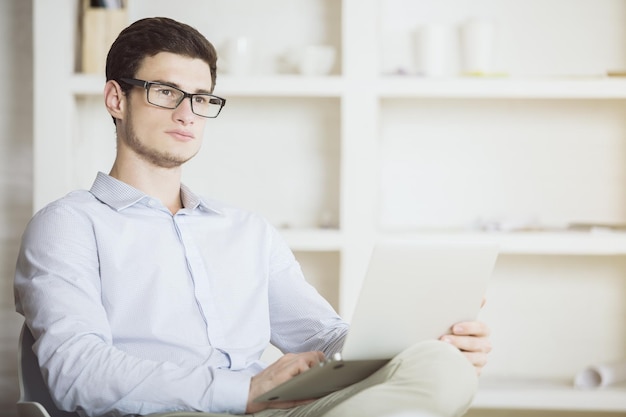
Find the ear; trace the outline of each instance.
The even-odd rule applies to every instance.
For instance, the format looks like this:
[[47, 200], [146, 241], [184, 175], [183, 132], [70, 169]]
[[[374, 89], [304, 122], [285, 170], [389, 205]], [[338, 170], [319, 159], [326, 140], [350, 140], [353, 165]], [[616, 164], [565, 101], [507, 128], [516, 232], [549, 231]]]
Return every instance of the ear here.
[[118, 119], [124, 119], [124, 112], [126, 104], [126, 96], [120, 86], [117, 82], [113, 80], [109, 80], [105, 85], [104, 92], [104, 100], [107, 110], [113, 118]]

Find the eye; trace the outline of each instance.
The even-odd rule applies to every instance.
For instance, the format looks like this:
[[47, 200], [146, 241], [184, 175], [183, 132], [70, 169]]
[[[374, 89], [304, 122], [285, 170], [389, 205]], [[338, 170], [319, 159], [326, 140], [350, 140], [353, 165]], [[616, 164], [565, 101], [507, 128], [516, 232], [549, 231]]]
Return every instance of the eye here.
[[195, 103], [200, 105], [204, 105], [208, 104], [209, 100], [209, 99], [207, 96], [197, 95], [195, 96], [194, 97], [194, 101]]
[[164, 86], [158, 86], [154, 87], [155, 92], [160, 95], [165, 97], [169, 97], [175, 94], [175, 92], [171, 88]]

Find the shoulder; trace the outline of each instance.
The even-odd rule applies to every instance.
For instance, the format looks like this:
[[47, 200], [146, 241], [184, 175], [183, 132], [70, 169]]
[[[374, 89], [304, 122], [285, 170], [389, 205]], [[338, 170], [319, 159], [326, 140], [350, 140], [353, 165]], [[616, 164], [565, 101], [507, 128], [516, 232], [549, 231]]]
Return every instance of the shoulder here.
[[221, 201], [213, 199], [203, 198], [206, 207], [218, 214], [219, 218], [227, 225], [230, 230], [238, 230], [237, 234], [245, 235], [247, 240], [265, 244], [270, 247], [275, 251], [290, 253], [287, 243], [279, 230], [272, 224], [270, 220], [261, 213], [253, 210], [247, 209]]
[[272, 228], [267, 218], [262, 214], [256, 211], [244, 208], [215, 199], [203, 198], [205, 205], [208, 209], [220, 215], [225, 219], [235, 222], [243, 222], [257, 225]]
[[92, 193], [86, 190], [75, 190], [60, 198], [49, 203], [35, 213], [35, 217], [40, 216], [44, 216], [59, 212], [68, 211], [77, 212], [86, 211], [94, 204], [99, 203]]
[[89, 218], [88, 213], [94, 209], [95, 205], [100, 204], [91, 193], [85, 190], [76, 190], [59, 199], [49, 203], [35, 213], [28, 225], [27, 229], [55, 228], [65, 225], [69, 227], [75, 227]]

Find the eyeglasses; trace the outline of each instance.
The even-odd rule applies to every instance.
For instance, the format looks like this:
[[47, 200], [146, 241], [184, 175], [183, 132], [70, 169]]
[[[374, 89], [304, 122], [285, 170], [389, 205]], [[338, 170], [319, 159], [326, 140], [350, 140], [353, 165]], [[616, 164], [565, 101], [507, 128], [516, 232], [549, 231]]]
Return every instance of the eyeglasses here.
[[189, 98], [192, 112], [199, 116], [209, 118], [214, 118], [218, 116], [221, 110], [226, 103], [226, 99], [211, 94], [203, 93], [199, 93], [191, 94], [168, 84], [128, 78], [122, 78], [119, 80], [131, 85], [141, 87], [146, 90], [147, 100], [149, 103], [159, 107], [170, 109], [176, 109], [184, 99]]

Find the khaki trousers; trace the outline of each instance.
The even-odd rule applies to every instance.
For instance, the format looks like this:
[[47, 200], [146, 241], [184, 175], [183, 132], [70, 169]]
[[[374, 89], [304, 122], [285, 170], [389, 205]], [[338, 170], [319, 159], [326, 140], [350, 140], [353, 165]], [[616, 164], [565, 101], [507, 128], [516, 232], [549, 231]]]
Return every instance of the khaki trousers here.
[[[399, 354], [382, 368], [369, 377], [360, 382], [305, 405], [285, 410], [271, 409], [253, 414], [254, 417], [459, 417], [465, 413], [471, 404], [477, 388], [477, 376], [474, 368], [458, 349], [446, 343], [438, 341], [427, 341], [415, 345]], [[218, 417], [224, 414], [196, 413], [179, 413], [168, 414], [179, 417]]]

